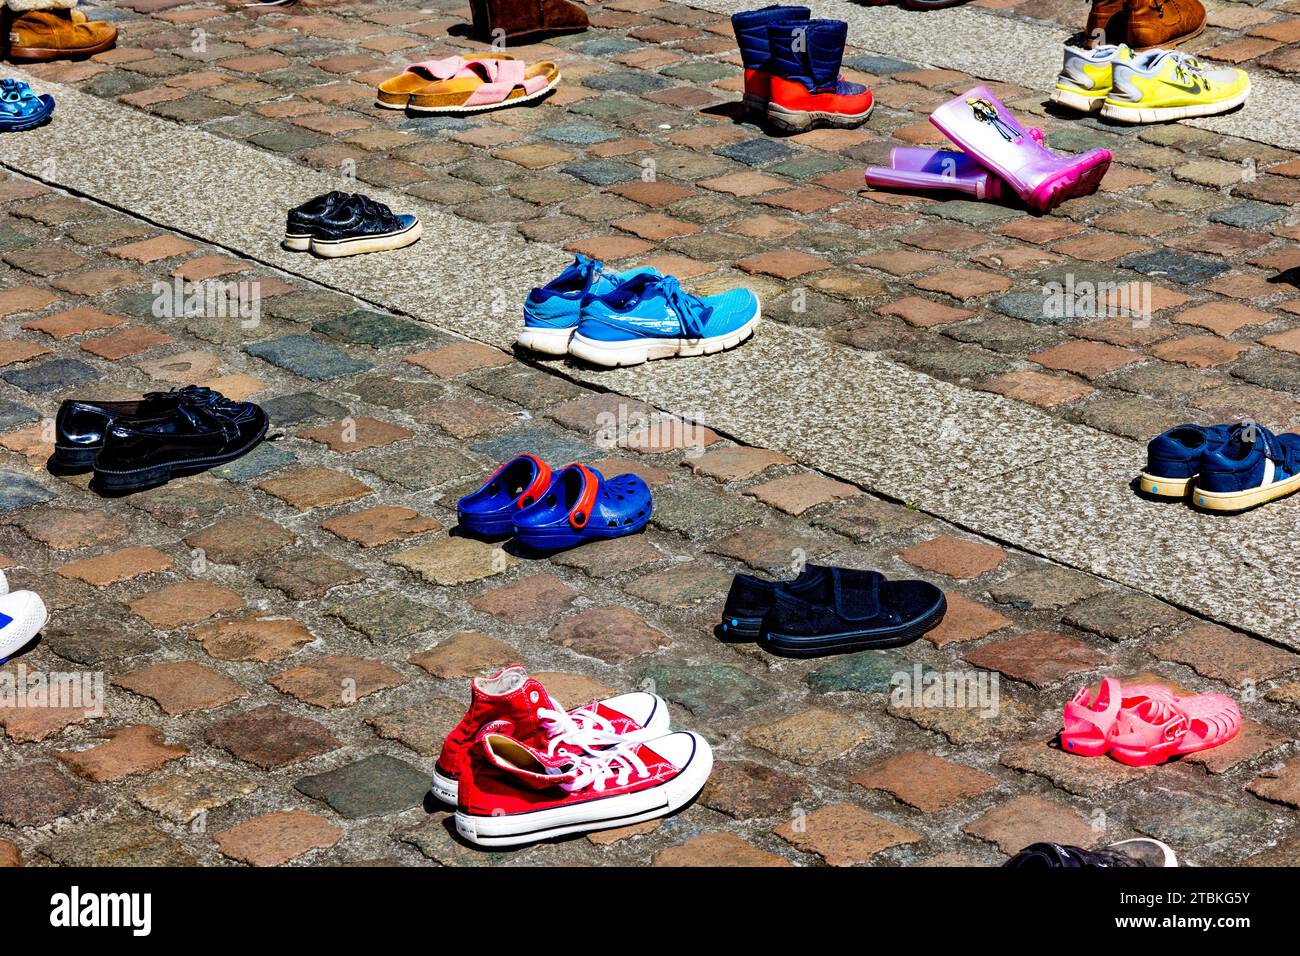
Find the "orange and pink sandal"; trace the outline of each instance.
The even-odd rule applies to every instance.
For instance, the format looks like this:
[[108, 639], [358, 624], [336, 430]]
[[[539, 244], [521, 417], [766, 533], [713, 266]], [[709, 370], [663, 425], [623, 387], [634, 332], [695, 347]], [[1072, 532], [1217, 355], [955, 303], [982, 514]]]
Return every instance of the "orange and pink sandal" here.
[[408, 108], [413, 113], [477, 113], [536, 101], [550, 93], [559, 83], [561, 76], [557, 66], [546, 60], [529, 67], [521, 60], [483, 60], [467, 61], [465, 72], [432, 85], [411, 95]]
[[412, 95], [426, 91], [435, 84], [459, 77], [471, 77], [475, 75], [469, 65], [471, 62], [487, 60], [514, 60], [513, 55], [497, 52], [481, 56], [452, 56], [439, 60], [427, 60], [409, 65], [404, 72], [379, 84], [376, 106], [387, 109], [407, 109]]
[[1141, 705], [1148, 700], [1174, 701], [1174, 693], [1162, 685], [1146, 684], [1122, 688], [1118, 680], [1110, 677], [1103, 679], [1095, 699], [1091, 698], [1087, 687], [1082, 687], [1064, 709], [1064, 730], [1060, 733], [1061, 749], [1083, 756], [1100, 756], [1108, 753], [1121, 712]]
[[1150, 698], [1132, 709], [1121, 711], [1111, 742], [1110, 755], [1122, 763], [1132, 766], [1149, 766], [1163, 763], [1170, 758], [1214, 748], [1232, 740], [1241, 729], [1242, 719], [1238, 706], [1232, 698], [1221, 694], [1204, 694], [1187, 697], [1176, 697], [1172, 700]]

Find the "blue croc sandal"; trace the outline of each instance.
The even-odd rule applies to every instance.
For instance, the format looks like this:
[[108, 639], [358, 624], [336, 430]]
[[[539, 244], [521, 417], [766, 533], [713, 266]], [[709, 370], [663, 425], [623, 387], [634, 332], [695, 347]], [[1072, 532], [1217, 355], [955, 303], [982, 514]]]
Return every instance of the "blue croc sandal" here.
[[41, 125], [48, 121], [55, 108], [55, 101], [51, 95], [36, 95], [25, 82], [12, 79], [2, 79], [0, 83], [0, 132], [17, 132], [32, 129]]
[[645, 527], [652, 513], [652, 500], [649, 488], [639, 476], [628, 474], [606, 479], [596, 470], [574, 463], [556, 473], [549, 489], [536, 503], [518, 512], [514, 521], [515, 538], [519, 544], [537, 551], [557, 551], [590, 541], [614, 538], [639, 532]]
[[514, 534], [514, 518], [524, 509], [538, 501], [551, 485], [552, 475], [550, 467], [537, 456], [522, 454], [502, 465], [479, 489], [458, 500], [458, 520], [460, 528], [480, 537], [505, 538]]

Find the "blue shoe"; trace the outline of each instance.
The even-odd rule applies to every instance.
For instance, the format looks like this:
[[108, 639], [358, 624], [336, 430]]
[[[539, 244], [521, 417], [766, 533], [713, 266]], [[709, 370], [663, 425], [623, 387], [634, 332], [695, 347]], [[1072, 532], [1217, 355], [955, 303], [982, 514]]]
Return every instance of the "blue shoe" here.
[[550, 467], [538, 457], [524, 453], [504, 464], [477, 490], [458, 500], [458, 527], [478, 537], [493, 539], [509, 538], [514, 532], [513, 521], [521, 510], [531, 505], [544, 495], [551, 485], [552, 473]]
[[560, 356], [567, 353], [570, 339], [580, 320], [583, 301], [593, 296], [607, 293], [640, 273], [658, 277], [660, 272], [651, 267], [639, 267], [619, 273], [606, 273], [602, 262], [577, 254], [574, 263], [545, 285], [531, 290], [524, 304], [524, 327], [516, 341], [519, 346], [544, 354]]
[[0, 80], [0, 132], [16, 132], [28, 130], [38, 127], [48, 121], [55, 108], [55, 101], [49, 94], [36, 95], [25, 82], [9, 78]]
[[32, 591], [20, 590], [0, 596], [0, 663], [3, 663], [31, 642], [44, 626], [47, 620], [47, 610], [41, 598]]
[[594, 297], [584, 306], [582, 319], [569, 346], [570, 355], [604, 367], [632, 366], [657, 358], [711, 354], [735, 347], [750, 336], [760, 317], [760, 302], [754, 293], [743, 287], [700, 299], [683, 291], [675, 277], [637, 276], [603, 296]]
[[1139, 474], [1139, 487], [1142, 492], [1159, 497], [1181, 499], [1200, 471], [1202, 458], [1206, 452], [1220, 449], [1229, 441], [1232, 425], [1223, 425], [1206, 427], [1193, 424], [1183, 424], [1165, 432], [1148, 442], [1148, 466]]
[[519, 544], [536, 551], [553, 552], [594, 540], [603, 540], [637, 533], [645, 527], [652, 512], [652, 500], [649, 488], [639, 476], [628, 474], [606, 479], [596, 470], [574, 463], [554, 474], [549, 489], [536, 503], [517, 512], [514, 518], [514, 536]]
[[1267, 503], [1300, 490], [1300, 434], [1289, 433], [1277, 435], [1258, 425], [1247, 424], [1234, 427], [1230, 438], [1223, 448], [1205, 453], [1192, 495], [1193, 505], [1210, 510], [1236, 512]]
[[744, 70], [744, 87], [743, 106], [766, 115], [770, 98], [771, 72], [768, 26], [785, 21], [800, 21], [806, 23], [810, 20], [811, 11], [808, 7], [773, 5], [754, 10], [738, 12], [731, 19]]

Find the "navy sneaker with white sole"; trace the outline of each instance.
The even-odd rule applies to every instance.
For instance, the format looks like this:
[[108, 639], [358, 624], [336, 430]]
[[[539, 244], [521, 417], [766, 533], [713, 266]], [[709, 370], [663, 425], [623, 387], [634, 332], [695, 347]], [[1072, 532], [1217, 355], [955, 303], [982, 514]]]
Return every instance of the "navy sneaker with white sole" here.
[[332, 258], [400, 249], [415, 243], [422, 236], [422, 225], [415, 215], [393, 213], [390, 208], [363, 195], [356, 194], [322, 217], [319, 224], [313, 228], [310, 246], [313, 253], [321, 257]]

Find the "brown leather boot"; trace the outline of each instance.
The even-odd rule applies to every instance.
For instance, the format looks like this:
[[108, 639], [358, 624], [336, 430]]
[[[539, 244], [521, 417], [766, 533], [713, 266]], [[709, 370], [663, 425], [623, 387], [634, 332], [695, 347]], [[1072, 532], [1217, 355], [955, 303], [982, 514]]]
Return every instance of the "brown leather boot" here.
[[1199, 0], [1128, 0], [1128, 45], [1135, 50], [1145, 50], [1160, 47], [1171, 47], [1200, 35], [1203, 31], [1206, 23], [1206, 11]]
[[117, 37], [117, 29], [106, 23], [89, 21], [79, 10], [65, 9], [12, 11], [8, 19], [8, 57], [15, 61], [45, 61], [64, 58], [85, 57], [107, 50], [114, 45]]
[[493, 42], [500, 38], [514, 40], [525, 37], [536, 37], [581, 31], [590, 26], [586, 10], [569, 0], [471, 0], [474, 37], [485, 42]]
[[1128, 41], [1128, 18], [1126, 10], [1126, 0], [1093, 0], [1086, 25], [1083, 46], [1087, 48], [1124, 43]]

